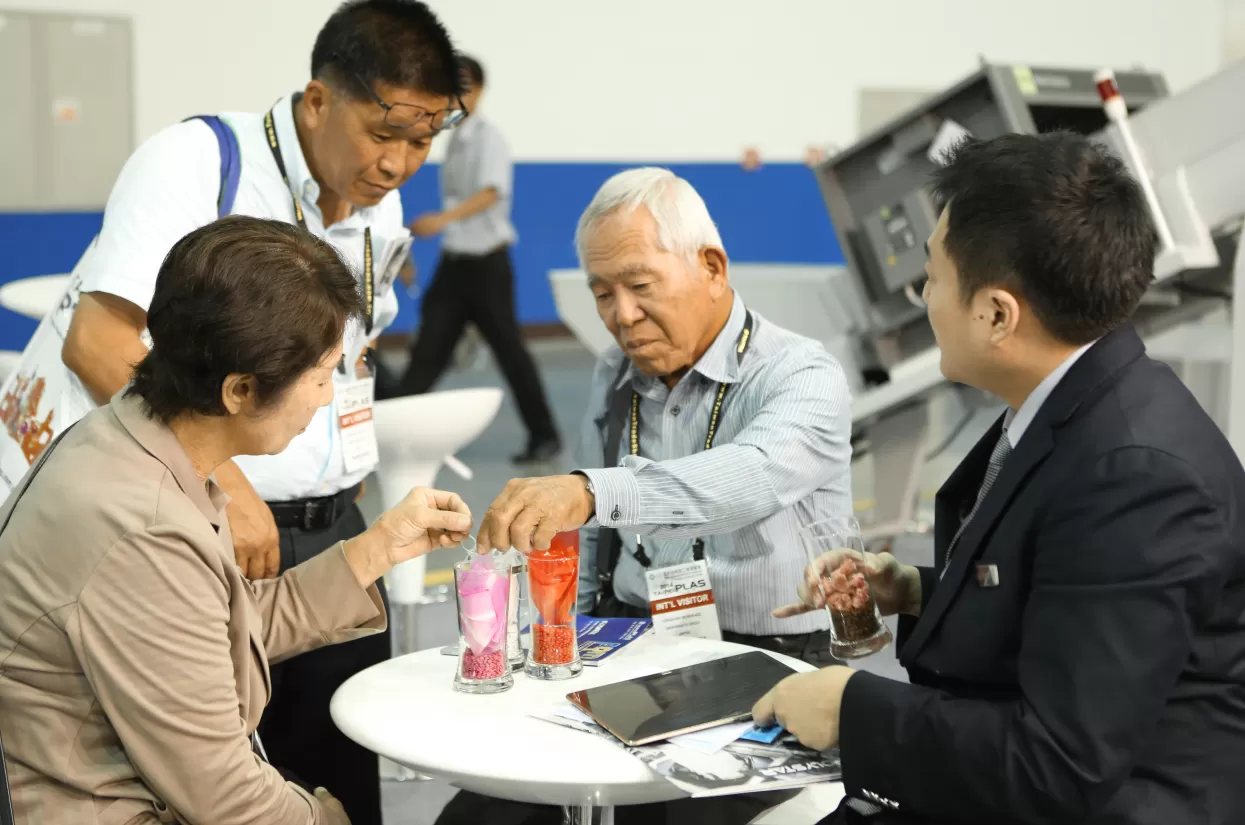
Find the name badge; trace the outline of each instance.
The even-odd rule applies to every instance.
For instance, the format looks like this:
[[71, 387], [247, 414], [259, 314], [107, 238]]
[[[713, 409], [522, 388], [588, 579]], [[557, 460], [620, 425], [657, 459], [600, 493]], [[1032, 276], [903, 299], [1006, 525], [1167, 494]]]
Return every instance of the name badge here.
[[702, 560], [646, 571], [646, 577], [654, 633], [661, 635], [694, 637], [720, 641], [722, 637], [706, 560]]
[[369, 377], [338, 385], [335, 394], [335, 410], [338, 421], [345, 470], [349, 473], [372, 470], [380, 460], [373, 419], [374, 379]]

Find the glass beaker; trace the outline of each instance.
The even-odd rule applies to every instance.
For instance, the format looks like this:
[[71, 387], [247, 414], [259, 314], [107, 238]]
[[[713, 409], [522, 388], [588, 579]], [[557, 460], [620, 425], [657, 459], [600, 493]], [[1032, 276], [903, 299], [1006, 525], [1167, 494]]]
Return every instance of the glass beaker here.
[[865, 576], [863, 541], [859, 525], [853, 517], [837, 517], [805, 526], [801, 532], [810, 563], [829, 551], [839, 551], [838, 563], [831, 569], [826, 570], [819, 585], [830, 621], [831, 653], [837, 659], [863, 658], [885, 648], [892, 640], [891, 631], [884, 623]]
[[455, 588], [459, 622], [459, 639], [458, 662], [454, 684], [455, 689], [463, 692], [485, 694], [503, 692], [514, 684], [508, 657], [508, 635], [509, 599], [511, 587], [511, 563], [503, 555], [491, 553], [477, 555], [454, 565]]
[[583, 668], [579, 655], [576, 628], [576, 606], [579, 569], [579, 551], [578, 530], [556, 535], [548, 550], [533, 550], [527, 558], [531, 647], [524, 669], [530, 677], [545, 680], [561, 680], [577, 676]]
[[526, 657], [521, 641], [520, 610], [521, 597], [521, 582], [526, 579], [526, 558], [518, 550], [511, 548], [504, 556], [510, 566], [510, 588], [508, 604], [508, 618], [507, 623], [508, 631], [508, 663], [512, 671], [523, 670]]

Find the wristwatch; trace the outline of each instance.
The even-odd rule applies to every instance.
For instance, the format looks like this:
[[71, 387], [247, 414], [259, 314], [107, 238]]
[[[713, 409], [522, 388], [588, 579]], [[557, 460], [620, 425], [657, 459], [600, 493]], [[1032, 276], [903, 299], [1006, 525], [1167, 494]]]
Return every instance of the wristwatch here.
[[587, 491], [592, 495], [595, 503], [596, 494], [594, 485], [590, 477], [580, 471], [573, 471], [572, 475], [578, 475], [584, 478]]
[[572, 474], [581, 476], [585, 481], [585, 486], [592, 499], [588, 522], [595, 516], [596, 498], [595, 488], [591, 479], [585, 473], [578, 471], [573, 471]]

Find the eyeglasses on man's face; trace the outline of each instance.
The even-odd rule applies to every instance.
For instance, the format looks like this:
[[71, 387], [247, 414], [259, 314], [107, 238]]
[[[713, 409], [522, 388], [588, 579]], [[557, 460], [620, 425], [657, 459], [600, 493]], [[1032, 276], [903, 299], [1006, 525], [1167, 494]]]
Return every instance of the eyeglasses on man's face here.
[[368, 82], [357, 71], [350, 69], [352, 76], [367, 92], [374, 102], [385, 111], [385, 124], [394, 130], [405, 130], [421, 124], [427, 124], [434, 134], [454, 127], [462, 122], [468, 114], [460, 96], [457, 96], [458, 108], [448, 108], [432, 111], [414, 104], [400, 103], [388, 103], [379, 96]]

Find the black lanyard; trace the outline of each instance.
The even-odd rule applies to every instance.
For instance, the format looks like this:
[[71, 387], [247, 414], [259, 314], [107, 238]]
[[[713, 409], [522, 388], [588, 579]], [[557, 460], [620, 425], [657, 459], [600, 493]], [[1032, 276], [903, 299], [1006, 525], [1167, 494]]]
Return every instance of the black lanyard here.
[[[724, 400], [730, 384], [720, 381], [712, 410], [703, 449], [708, 450], [712, 447], [718, 427]], [[631, 405], [630, 436], [630, 455], [639, 456], [639, 416], [640, 394], [633, 390]], [[750, 311], [746, 311], [744, 327], [736, 343], [737, 365], [741, 363], [752, 338], [753, 317]], [[651, 567], [652, 563], [644, 549], [641, 537], [637, 534], [635, 558], [640, 565], [645, 568]], [[700, 562], [704, 559], [704, 540], [698, 537], [693, 542], [693, 559]]]
[[[299, 198], [291, 185], [281, 152], [272, 110], [271, 109], [265, 114], [264, 125], [269, 146], [279, 171], [292, 199], [297, 223], [305, 231], [307, 226]], [[365, 312], [365, 332], [370, 335], [373, 327], [374, 292], [374, 268], [370, 227], [364, 227], [364, 295], [366, 303]]]

